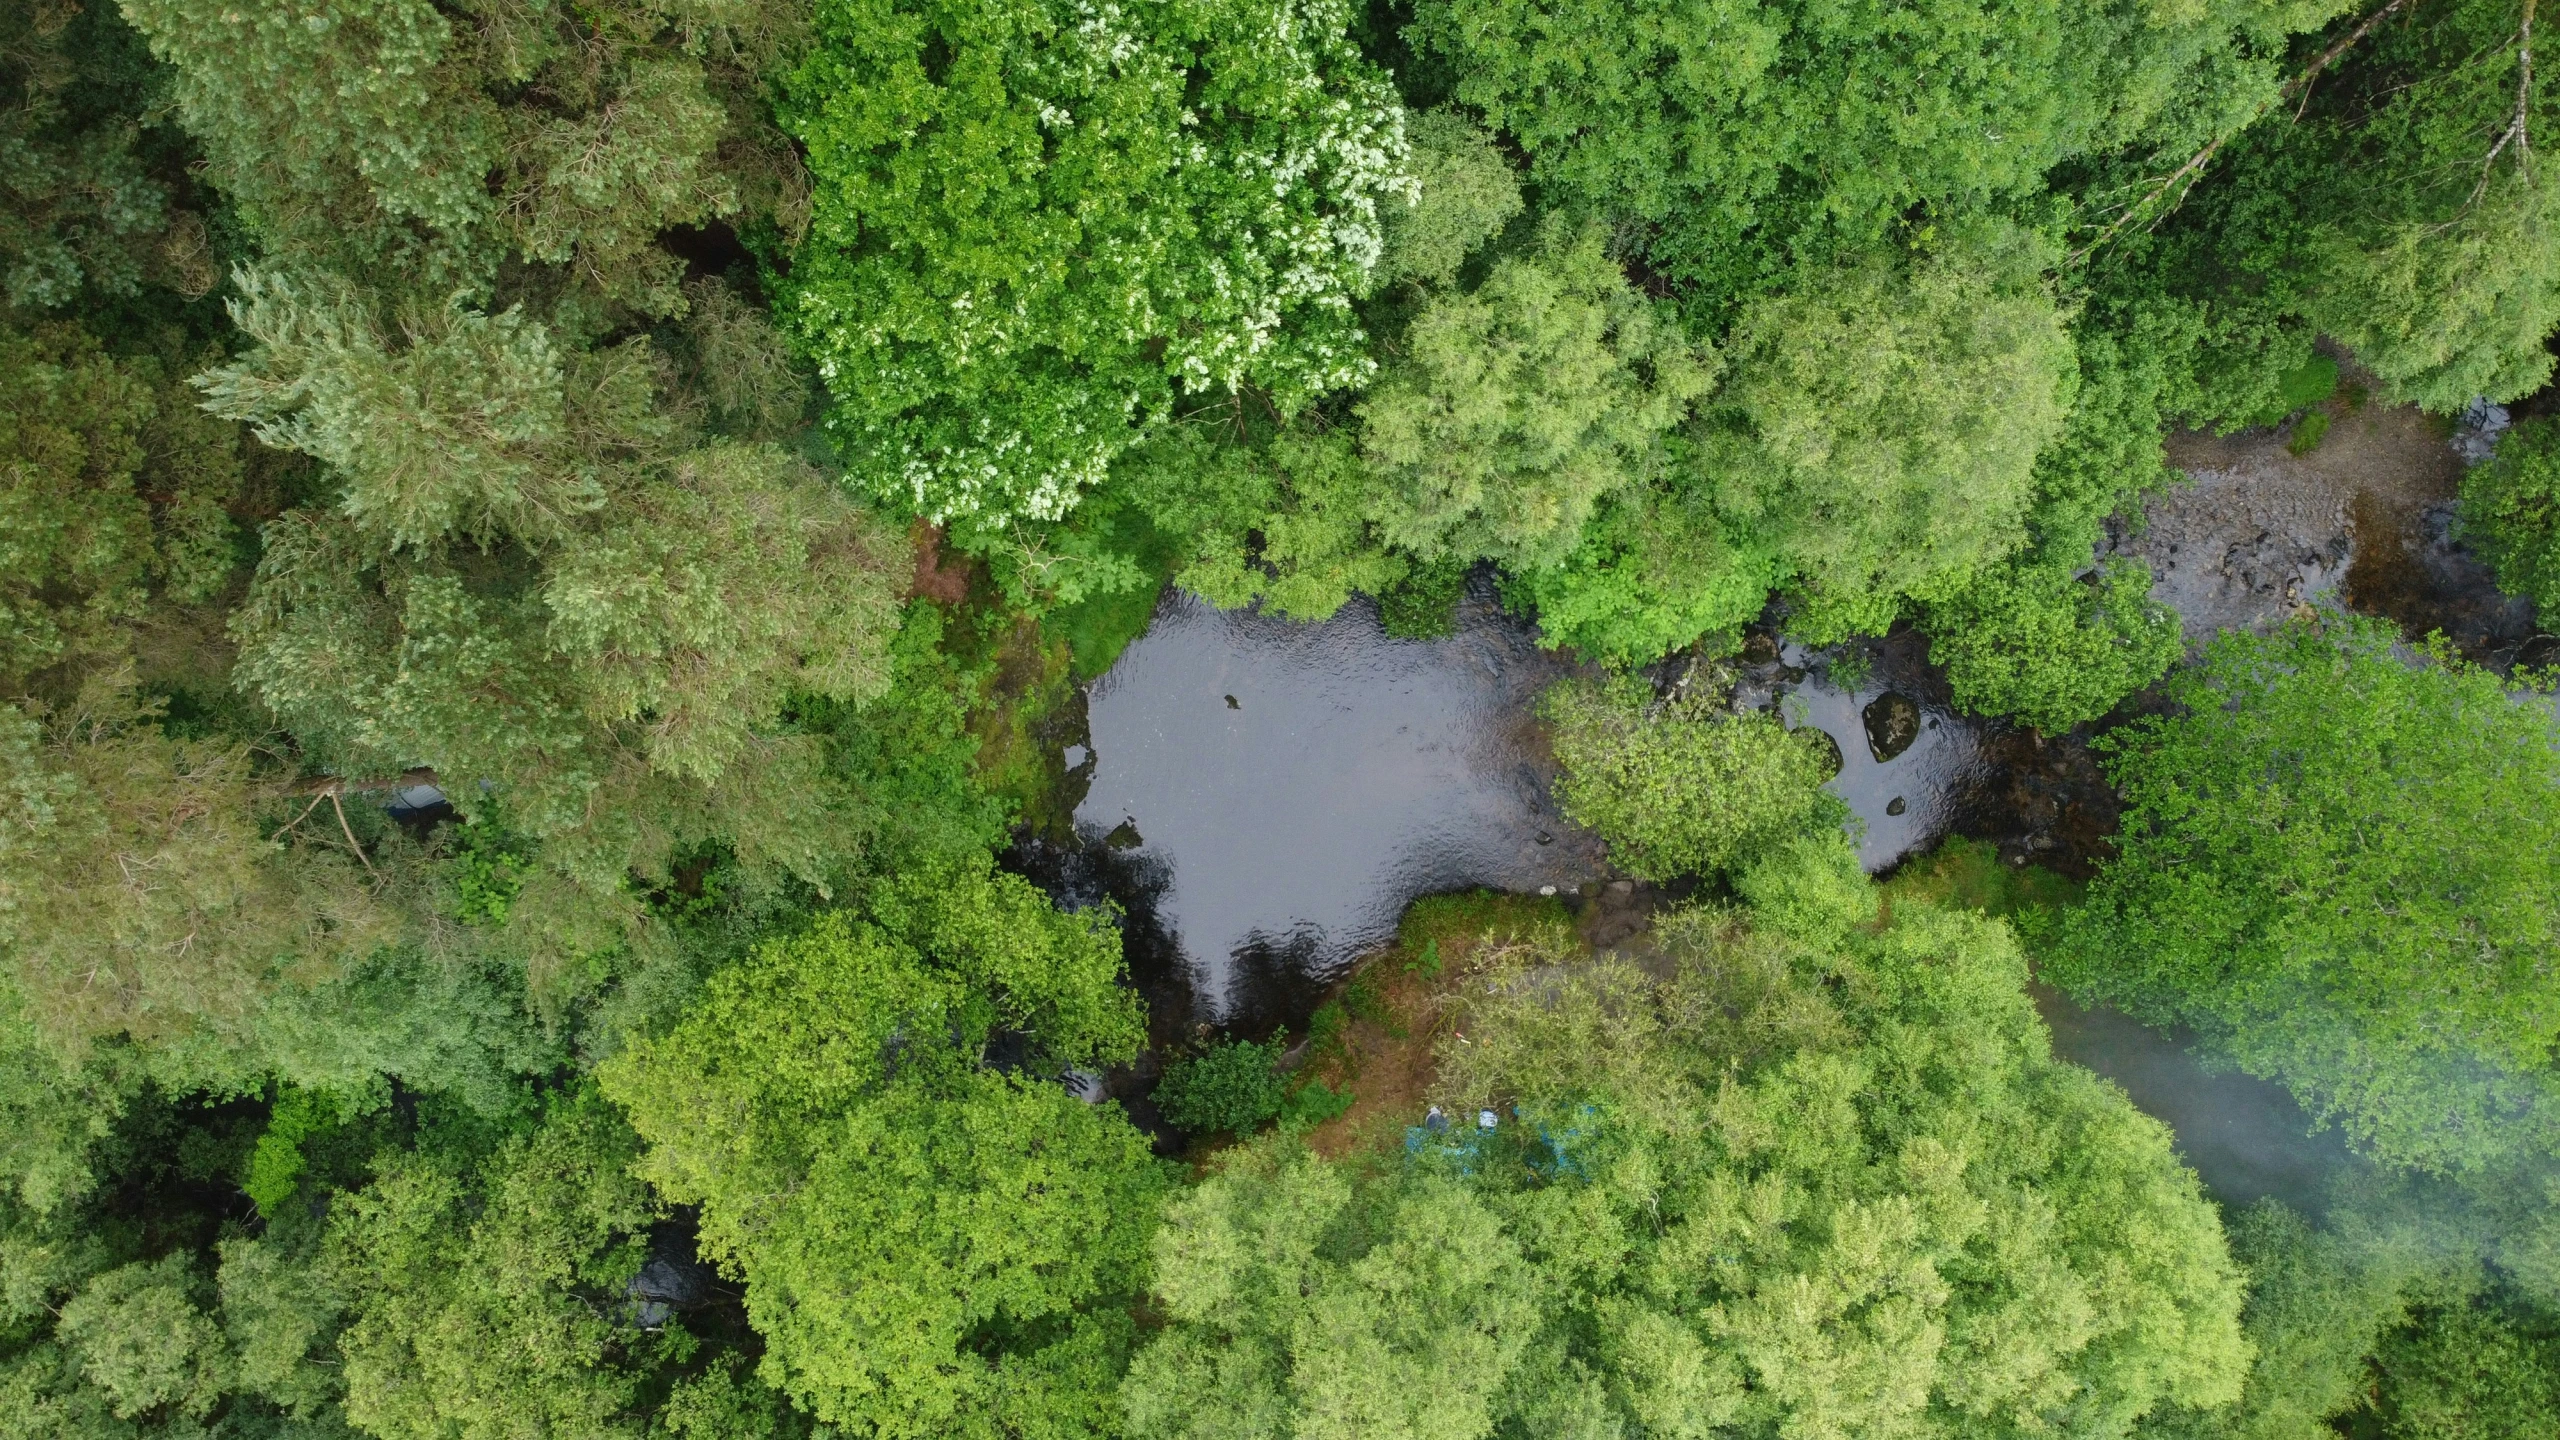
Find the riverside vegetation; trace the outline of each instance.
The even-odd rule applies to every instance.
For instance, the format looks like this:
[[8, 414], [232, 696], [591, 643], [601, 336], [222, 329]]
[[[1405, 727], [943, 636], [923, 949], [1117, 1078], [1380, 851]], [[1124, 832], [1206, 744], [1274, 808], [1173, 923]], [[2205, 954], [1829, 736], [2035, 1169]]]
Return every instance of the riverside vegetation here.
[[[2168, 482], [2167, 429], [2277, 423], [2323, 400], [2348, 353], [2387, 400], [2443, 414], [2545, 385], [2560, 292], [2530, 0], [1930, 0], [1898, 7], [1717, 0], [4, 0], [0, 41], [0, 1437], [794, 1440], [798, 1437], [2442, 1437], [2560, 1435], [2558, 766], [2547, 690], [2345, 616], [2214, 641], [2191, 666], [2138, 561], [2098, 560], [2105, 527]], [[1430, 634], [1484, 563], [1510, 606], [1613, 675], [1550, 695], [1564, 803], [1636, 874], [1689, 886], [1640, 968], [1492, 905], [1410, 960], [1445, 1026], [1410, 1036], [1449, 1130], [1411, 1113], [1346, 1144], [1345, 1008], [1319, 1011], [1307, 1067], [1257, 1044], [1176, 1056], [1164, 1113], [1200, 1133], [1181, 1160], [1058, 1077], [1135, 1060], [1148, 1035], [1108, 908], [1066, 913], [998, 860], [1033, 797], [1032, 718], [1140, 630], [1162, 585], [1302, 619], [1371, 595], [1400, 634]], [[1954, 889], [1860, 875], [1805, 737], [1644, 668], [1677, 652], [1701, 676], [1772, 606], [1809, 643], [1919, 626], [1961, 705], [2057, 733], [2158, 697], [2099, 741], [2128, 807], [2118, 851], [2085, 890], [2016, 875]], [[2219, 1206], [2120, 1091], [2055, 1058], [2027, 995], [2030, 955], [2050, 982], [2176, 1026], [2341, 1127], [2361, 1158], [2321, 1214]], [[2465, 482], [2461, 530], [2515, 592], [2560, 604], [2560, 430], [2526, 422]]]

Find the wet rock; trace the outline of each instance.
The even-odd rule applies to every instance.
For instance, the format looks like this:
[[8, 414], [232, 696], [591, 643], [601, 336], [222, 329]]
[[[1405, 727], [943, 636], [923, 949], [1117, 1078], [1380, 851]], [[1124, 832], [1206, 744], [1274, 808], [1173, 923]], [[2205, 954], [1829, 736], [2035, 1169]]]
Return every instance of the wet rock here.
[[1827, 772], [1829, 777], [1837, 777], [1842, 771], [1845, 763], [1842, 750], [1836, 738], [1826, 730], [1816, 728], [1814, 733], [1820, 737], [1821, 746], [1828, 752]]
[[2451, 445], [2466, 465], [2476, 465], [2490, 458], [2501, 435], [2510, 427], [2511, 417], [2507, 407], [2480, 398], [2474, 400], [2456, 420]]
[[1132, 850], [1142, 847], [1145, 843], [1132, 817], [1126, 819], [1105, 836], [1105, 845], [1114, 850]]
[[1887, 691], [1862, 710], [1863, 727], [1871, 755], [1879, 764], [1890, 762], [1908, 749], [1919, 734], [1921, 718], [1919, 707], [1912, 699], [1897, 692]]
[[2489, 568], [2460, 539], [2454, 505], [2438, 502], [2408, 519], [2367, 497], [2359, 497], [2355, 512], [2359, 533], [2374, 537], [2362, 544], [2347, 583], [2346, 598], [2359, 610], [2393, 619], [2412, 639], [2440, 631], [2468, 659], [2502, 668], [2519, 662], [2537, 638], [2534, 609], [2530, 600], [2501, 593]]
[[1906, 798], [1897, 795], [1886, 805], [1886, 814], [1898, 817], [1905, 814], [1908, 808]]

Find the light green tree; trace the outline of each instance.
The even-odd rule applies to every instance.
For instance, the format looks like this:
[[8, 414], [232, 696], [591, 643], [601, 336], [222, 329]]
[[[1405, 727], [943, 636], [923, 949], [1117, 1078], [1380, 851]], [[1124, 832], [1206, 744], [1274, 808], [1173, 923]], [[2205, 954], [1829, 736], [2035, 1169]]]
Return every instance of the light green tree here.
[[[747, 1286], [749, 1315], [768, 1346], [761, 1374], [824, 1421], [885, 1436], [1000, 1435], [1031, 1424], [1058, 1435], [1108, 1430], [1110, 1391], [1129, 1334], [1116, 1309], [1135, 1291], [1164, 1181], [1143, 1137], [1111, 1106], [1086, 1107], [1051, 1078], [1061, 1067], [1130, 1056], [1141, 1038], [1134, 998], [1121, 986], [1118, 935], [1098, 914], [1063, 915], [1019, 878], [992, 874], [979, 862], [928, 868], [872, 892], [866, 915], [828, 914], [714, 976], [671, 1033], [635, 1043], [599, 1072], [651, 1147], [641, 1169], [668, 1200], [700, 1207], [704, 1247]], [[987, 1046], [999, 1027], [1027, 1035], [1032, 1051], [1019, 1072], [987, 1069]]]
[[234, 741], [173, 739], [157, 723], [155, 708], [133, 696], [130, 670], [93, 678], [73, 704], [39, 717], [15, 706], [0, 707], [0, 934], [9, 962], [7, 995], [62, 1057], [77, 1065], [93, 1041], [115, 1036], [167, 1047], [198, 1040], [235, 1053], [268, 998], [290, 977], [316, 981], [394, 938], [401, 908], [367, 883], [363, 860], [322, 844], [270, 845], [249, 746]]
[[1456, 1180], [1418, 1175], [1362, 1181], [1285, 1140], [1249, 1148], [1171, 1204], [1155, 1242], [1154, 1294], [1170, 1324], [1136, 1359], [1122, 1388], [1129, 1433], [1138, 1440], [1287, 1435], [1317, 1440], [1470, 1440], [1493, 1431], [1509, 1376], [1539, 1334], [1541, 1281], [1491, 1207]]
[[1801, 278], [1796, 293], [1755, 302], [1742, 313], [1727, 349], [1733, 376], [1716, 397], [1694, 461], [1721, 514], [1779, 550], [1810, 602], [1790, 624], [1809, 640], [1882, 631], [1906, 599], [1940, 599], [2023, 542], [2035, 456], [2059, 432], [2071, 397], [2072, 349], [2059, 309], [2030, 270], [2032, 246], [2014, 235], [1984, 245], [1960, 246], [1906, 268], [1878, 262]]
[[1401, 354], [1362, 403], [1363, 446], [1381, 481], [1374, 506], [1387, 540], [1425, 560], [1483, 556], [1523, 570], [1553, 564], [1574, 546], [1601, 498], [1647, 480], [1664, 461], [1667, 437], [1715, 377], [1713, 354], [1689, 340], [1671, 316], [1631, 289], [1599, 232], [1551, 229], [1536, 252], [1502, 259], [1475, 292], [1435, 294], [1414, 316], [1399, 346]]
[[1410, 197], [1391, 196], [1380, 204], [1385, 241], [1381, 272], [1384, 276], [1444, 287], [1454, 283], [1464, 262], [1521, 213], [1524, 203], [1517, 175], [1490, 135], [1454, 111], [1440, 110], [1409, 115], [1406, 125], [1414, 190]]
[[705, 7], [611, 0], [578, 9], [509, 5], [452, 10], [420, 0], [300, 0], [246, 8], [203, 0], [133, 0], [124, 10], [174, 72], [172, 97], [184, 126], [204, 147], [212, 177], [276, 260], [289, 257], [350, 275], [397, 276], [436, 296], [498, 285], [510, 256], [550, 270], [576, 309], [599, 304], [658, 315], [682, 310], [682, 263], [655, 243], [664, 229], [725, 216], [804, 224], [806, 181], [786, 141], [761, 115], [758, 72], [806, 28], [797, 5], [750, 3]]
[[[550, 1099], [539, 1119], [476, 1157], [440, 1155], [430, 1148], [384, 1157], [370, 1183], [332, 1205], [317, 1278], [342, 1298], [346, 1329], [335, 1336], [348, 1421], [383, 1440], [452, 1436], [475, 1440], [528, 1433], [589, 1437], [644, 1434], [639, 1391], [644, 1375], [678, 1351], [681, 1332], [645, 1332], [628, 1319], [626, 1286], [645, 1260], [647, 1229], [661, 1207], [631, 1170], [641, 1147], [615, 1110], [584, 1090]], [[250, 1288], [237, 1251], [224, 1263], [225, 1308], [239, 1312]], [[276, 1297], [269, 1299], [270, 1366], [289, 1355], [290, 1338], [277, 1344]]]
[[1790, 730], [1775, 714], [1727, 710], [1715, 696], [1703, 694], [1657, 699], [1639, 676], [1604, 683], [1564, 682], [1544, 695], [1539, 709], [1554, 729], [1558, 803], [1567, 816], [1601, 834], [1617, 867], [1648, 880], [1714, 875], [1792, 836], [1837, 830], [1846, 809], [1820, 789], [1839, 763], [1826, 736], [1813, 729]]
[[1933, 661], [1945, 667], [1956, 703], [1979, 714], [2014, 717], [2047, 732], [2061, 732], [2104, 715], [2122, 699], [2165, 673], [2186, 651], [2177, 614], [2150, 598], [2152, 579], [2147, 563], [2116, 558], [2081, 576], [2059, 564], [2007, 563], [1987, 569], [1951, 597], [1926, 609]]
[[199, 1304], [191, 1256], [178, 1251], [154, 1263], [123, 1266], [95, 1277], [62, 1307], [55, 1332], [79, 1363], [83, 1378], [107, 1396], [110, 1408], [119, 1418], [134, 1419], [159, 1411], [201, 1419], [220, 1399], [227, 1384], [228, 1357], [220, 1329]]
[[2055, 1060], [2025, 991], [2026, 964], [2004, 924], [1897, 902], [1888, 921], [1835, 838], [1754, 875], [1750, 913], [1703, 909], [1669, 917], [1662, 937], [1675, 973], [1664, 983], [1621, 961], [1577, 962], [1530, 944], [1494, 958], [1441, 1049], [1443, 1104], [1504, 1104], [1506, 1123], [1474, 1161], [1532, 1264], [1570, 1287], [1549, 1306], [1544, 1387], [1581, 1388], [1580, 1405], [1621, 1425], [1719, 1427], [1739, 1435], [2124, 1434], [2155, 1408], [2223, 1406], [2237, 1395], [2250, 1353], [2237, 1327], [2242, 1290], [2215, 1212], [2171, 1150], [2169, 1133], [2095, 1075]]
[[563, 348], [549, 328], [512, 309], [492, 315], [458, 304], [381, 316], [350, 287], [245, 274], [234, 316], [261, 348], [203, 379], [214, 409], [253, 422], [262, 438], [321, 458], [343, 487], [333, 507], [291, 511], [268, 526], [257, 576], [231, 626], [242, 650], [237, 680], [292, 726], [308, 763], [361, 778], [428, 764], [466, 810], [491, 800], [548, 848], [546, 862], [604, 896], [632, 869], [662, 878], [675, 850], [718, 837], [748, 860], [825, 886], [842, 860], [827, 834], [788, 824], [771, 796], [796, 787], [840, 809], [849, 802], [826, 780], [816, 740], [773, 733], [775, 712], [794, 693], [859, 703], [884, 690], [898, 551], [876, 523], [786, 450], [688, 430], [679, 420], [687, 393], [643, 338], [588, 352]]

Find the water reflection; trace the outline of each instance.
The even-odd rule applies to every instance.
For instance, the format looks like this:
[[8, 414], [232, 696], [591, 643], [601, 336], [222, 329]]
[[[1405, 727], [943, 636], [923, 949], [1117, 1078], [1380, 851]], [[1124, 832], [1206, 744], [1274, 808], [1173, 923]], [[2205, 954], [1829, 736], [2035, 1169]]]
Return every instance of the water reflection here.
[[1147, 898], [1171, 963], [1189, 970], [1188, 1020], [1299, 1016], [1352, 958], [1386, 940], [1413, 897], [1467, 887], [1580, 889], [1606, 875], [1598, 841], [1562, 818], [1551, 801], [1552, 760], [1531, 709], [1537, 693], [1573, 667], [1537, 646], [1480, 581], [1461, 605], [1455, 634], [1437, 641], [1388, 637], [1372, 604], [1358, 598], [1329, 621], [1308, 625], [1217, 609], [1179, 590], [1168, 591], [1150, 628], [1088, 692], [1091, 781], [1073, 815], [1082, 850], [1111, 849], [1159, 878]]
[[1791, 727], [1814, 726], [1830, 737], [1841, 759], [1841, 769], [1826, 788], [1843, 799], [1862, 824], [1861, 859], [1872, 873], [1929, 847], [1951, 831], [1969, 799], [1984, 783], [1979, 723], [1953, 710], [1943, 678], [1926, 660], [1925, 642], [1906, 634], [1815, 653], [1790, 640], [1757, 647], [1775, 655], [1748, 668], [1737, 700], [1746, 705], [1773, 705]]

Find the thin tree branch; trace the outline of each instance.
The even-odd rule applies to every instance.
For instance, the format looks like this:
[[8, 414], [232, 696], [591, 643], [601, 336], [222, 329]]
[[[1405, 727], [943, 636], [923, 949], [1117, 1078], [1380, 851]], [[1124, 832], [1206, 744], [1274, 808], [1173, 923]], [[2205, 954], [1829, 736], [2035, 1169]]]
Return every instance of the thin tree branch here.
[[[2218, 136], [2138, 200], [2126, 206], [2108, 226], [2066, 262], [2078, 264], [2097, 251], [2173, 188], [2178, 188], [2177, 198], [2149, 218], [2145, 229], [2153, 228], [2180, 206], [2204, 168], [2230, 139], [2259, 117], [2253, 114], [2247, 122]], [[2325, 49], [2278, 91], [2278, 101], [2298, 98], [2306, 108], [2311, 85], [2326, 68], [2409, 0], [2388, 0], [2347, 35]]]
[[333, 792], [326, 797], [332, 804], [347, 842], [371, 876], [378, 882], [381, 878], [378, 871], [371, 866], [369, 858], [354, 836], [337, 794]]
[[323, 791], [314, 797], [306, 807], [294, 819], [283, 826], [270, 837], [271, 842], [296, 828], [323, 799], [329, 798], [331, 792]]

